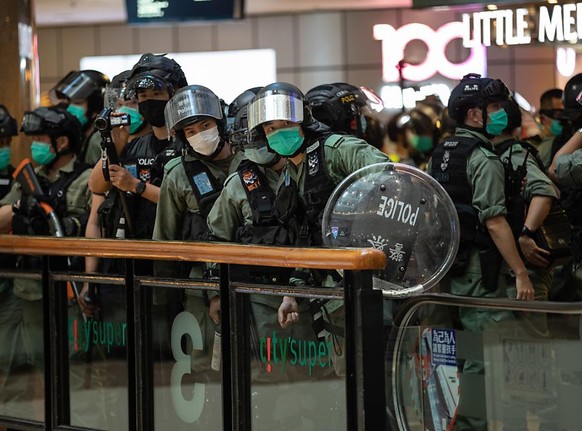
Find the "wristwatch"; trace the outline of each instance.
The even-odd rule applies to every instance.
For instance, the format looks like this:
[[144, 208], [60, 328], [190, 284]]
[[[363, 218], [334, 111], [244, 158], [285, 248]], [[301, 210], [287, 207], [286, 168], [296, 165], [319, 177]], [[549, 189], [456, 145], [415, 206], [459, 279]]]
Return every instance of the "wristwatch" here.
[[135, 194], [139, 196], [142, 195], [146, 188], [146, 182], [142, 181], [141, 181], [136, 185], [135, 190]]
[[520, 234], [520, 236], [527, 236], [531, 238], [534, 238], [535, 236], [535, 232], [533, 232], [525, 225], [524, 225]]

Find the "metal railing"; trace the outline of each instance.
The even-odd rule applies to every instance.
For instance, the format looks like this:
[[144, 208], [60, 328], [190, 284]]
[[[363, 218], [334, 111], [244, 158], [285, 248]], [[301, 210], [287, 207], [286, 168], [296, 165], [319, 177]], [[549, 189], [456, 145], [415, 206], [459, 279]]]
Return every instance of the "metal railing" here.
[[[71, 425], [68, 372], [67, 308], [68, 302], [65, 289], [54, 288], [54, 282], [73, 281], [125, 285], [127, 290], [127, 343], [129, 386], [129, 430], [154, 430], [150, 311], [152, 290], [160, 286], [189, 289], [219, 290], [221, 297], [221, 333], [230, 335], [221, 338], [222, 352], [222, 421], [224, 430], [251, 430], [251, 415], [248, 326], [244, 312], [249, 293], [343, 299], [345, 316], [346, 386], [347, 430], [381, 430], [385, 428], [385, 400], [384, 369], [382, 323], [382, 293], [372, 288], [372, 271], [385, 266], [385, 253], [372, 249], [344, 249], [340, 250], [253, 246], [233, 244], [143, 241], [137, 240], [107, 240], [76, 238], [59, 238], [0, 235], [0, 253], [42, 256], [41, 273], [27, 275], [42, 281], [44, 316], [44, 343], [45, 423], [0, 416], [0, 424], [15, 429], [83, 429]], [[231, 265], [242, 265], [329, 270], [343, 269], [344, 289], [308, 288], [285, 286], [268, 287], [232, 281], [229, 274]], [[219, 281], [163, 279], [135, 275], [134, 264], [137, 259], [219, 263]], [[125, 261], [125, 274], [119, 277], [55, 271], [51, 261], [53, 256], [77, 256], [120, 259]], [[26, 277], [22, 272], [1, 271], [0, 277]]]

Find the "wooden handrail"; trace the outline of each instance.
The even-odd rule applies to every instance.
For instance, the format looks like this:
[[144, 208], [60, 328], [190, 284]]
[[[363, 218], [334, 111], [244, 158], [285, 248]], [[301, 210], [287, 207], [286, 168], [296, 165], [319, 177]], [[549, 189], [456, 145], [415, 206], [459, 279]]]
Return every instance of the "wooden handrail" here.
[[70, 237], [66, 238], [23, 236], [10, 235], [0, 235], [0, 253], [63, 256], [88, 256], [104, 258], [122, 258], [208, 262], [277, 267], [327, 269], [364, 270], [385, 268], [386, 256], [382, 251], [371, 248], [349, 249], [301, 248], [261, 246], [229, 243], [217, 243], [132, 240], [119, 240]]

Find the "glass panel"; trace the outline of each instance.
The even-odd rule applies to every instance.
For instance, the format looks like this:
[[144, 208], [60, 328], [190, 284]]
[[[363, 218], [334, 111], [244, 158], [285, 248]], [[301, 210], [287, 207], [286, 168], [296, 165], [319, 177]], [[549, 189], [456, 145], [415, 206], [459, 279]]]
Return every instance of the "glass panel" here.
[[155, 429], [190, 430], [202, 430], [207, 431], [222, 430], [222, 417], [220, 355], [218, 348], [216, 358], [213, 362], [213, 349], [220, 344], [220, 328], [209, 318], [209, 302], [216, 295], [215, 291], [169, 289], [160, 287], [154, 287], [152, 316], [154, 363], [154, 398], [155, 408], [154, 415]]
[[[39, 421], [44, 421], [44, 387], [43, 364], [44, 353], [43, 340], [43, 304], [39, 274], [29, 274], [19, 278], [0, 278], [0, 415]], [[19, 268], [24, 271], [40, 269], [40, 259], [27, 256], [18, 257]], [[13, 270], [15, 262], [11, 256], [1, 255], [1, 266]]]
[[[478, 309], [474, 308], [425, 305], [419, 309], [407, 327], [403, 328], [393, 345], [394, 356], [389, 356], [389, 366], [394, 359], [394, 375], [386, 368], [391, 381], [388, 401], [396, 403], [395, 419], [403, 429], [418, 430], [449, 430], [455, 421], [455, 430], [546, 430], [579, 429], [582, 422], [582, 410], [578, 407], [582, 381], [582, 354], [580, 316]], [[461, 329], [460, 322], [468, 316], [483, 323], [480, 332]]]
[[249, 296], [251, 311], [249, 320], [251, 339], [251, 390], [252, 430], [290, 429], [295, 430], [346, 430], [345, 391], [345, 350], [343, 334], [344, 322], [343, 301], [333, 300], [324, 303], [318, 300], [298, 299], [299, 321], [282, 329], [278, 322], [277, 312], [282, 298], [277, 296], [253, 294]]
[[84, 295], [85, 300], [95, 305], [96, 311], [91, 315], [83, 315], [73, 298], [75, 289], [80, 293], [83, 283], [67, 283], [68, 294], [70, 299], [68, 311], [68, 331], [70, 363], [70, 408], [72, 425], [107, 430], [128, 430], [128, 398], [126, 290], [124, 285], [94, 284], [87, 285], [89, 295]]

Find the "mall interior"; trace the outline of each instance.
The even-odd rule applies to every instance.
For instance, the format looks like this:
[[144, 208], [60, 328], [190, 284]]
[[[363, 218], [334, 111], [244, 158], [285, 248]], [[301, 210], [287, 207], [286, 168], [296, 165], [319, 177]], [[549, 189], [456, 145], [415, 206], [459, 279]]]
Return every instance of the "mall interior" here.
[[[18, 356], [19, 332], [12, 345], [0, 345], [0, 430], [145, 430], [428, 431], [470, 430], [487, 431], [545, 431], [582, 430], [580, 399], [582, 388], [582, 290], [556, 301], [519, 301], [507, 298], [465, 298], [441, 292], [439, 282], [450, 268], [459, 246], [458, 216], [446, 192], [421, 169], [389, 163], [390, 168], [375, 168], [352, 178], [355, 189], [336, 189], [333, 196], [343, 207], [338, 224], [355, 214], [372, 227], [375, 215], [393, 219], [398, 204], [408, 224], [393, 224], [358, 245], [306, 249], [197, 242], [38, 237], [7, 235], [0, 229], [0, 259], [40, 257], [34, 269], [0, 266], [0, 336], [3, 323], [2, 280], [23, 279], [42, 284], [42, 315], [36, 316], [41, 327], [34, 340], [42, 359]], [[388, 154], [394, 143], [386, 132], [390, 121], [429, 99], [445, 107], [452, 90], [467, 73], [502, 80], [515, 97], [531, 133], [537, 132], [541, 95], [549, 89], [560, 88], [582, 71], [582, 3], [558, 0], [0, 0], [0, 101], [20, 124], [25, 112], [51, 104], [49, 91], [71, 71], [98, 70], [110, 78], [129, 68], [145, 53], [164, 54], [180, 63], [189, 83], [207, 86], [228, 105], [244, 90], [280, 81], [292, 84], [304, 92], [322, 84], [345, 82], [375, 93], [374, 118], [382, 131], [378, 147]], [[298, 314], [310, 317], [309, 338], [299, 329], [281, 329], [276, 320], [259, 336], [251, 305], [291, 294], [305, 299]], [[336, 282], [331, 288], [272, 285], [278, 278], [270, 275], [248, 283], [233, 276], [241, 267], [277, 268], [282, 261], [286, 269], [323, 271]], [[72, 290], [83, 284], [120, 288], [120, 313], [108, 320], [80, 313]], [[154, 278], [139, 271], [149, 261], [200, 262], [213, 266], [210, 278]], [[410, 263], [392, 266], [408, 284], [397, 287], [375, 276], [397, 260], [399, 249], [384, 249], [384, 239], [392, 233], [414, 236], [401, 241], [416, 244]], [[57, 266], [62, 255], [120, 261], [122, 270], [112, 275], [76, 272]], [[207, 308], [218, 291], [221, 322], [214, 326], [206, 314], [173, 309], [169, 298], [198, 298]], [[398, 190], [371, 210], [364, 199], [367, 174], [375, 175]], [[20, 134], [12, 139], [12, 166], [31, 156], [31, 137]], [[472, 332], [459, 327], [465, 310], [495, 322], [486, 330]], [[345, 328], [332, 325], [326, 306], [341, 314]], [[456, 418], [461, 409], [472, 420], [465, 424]], [[336, 226], [324, 232], [337, 239]], [[213, 366], [198, 370], [203, 359]], [[337, 214], [327, 206], [325, 215]]]

